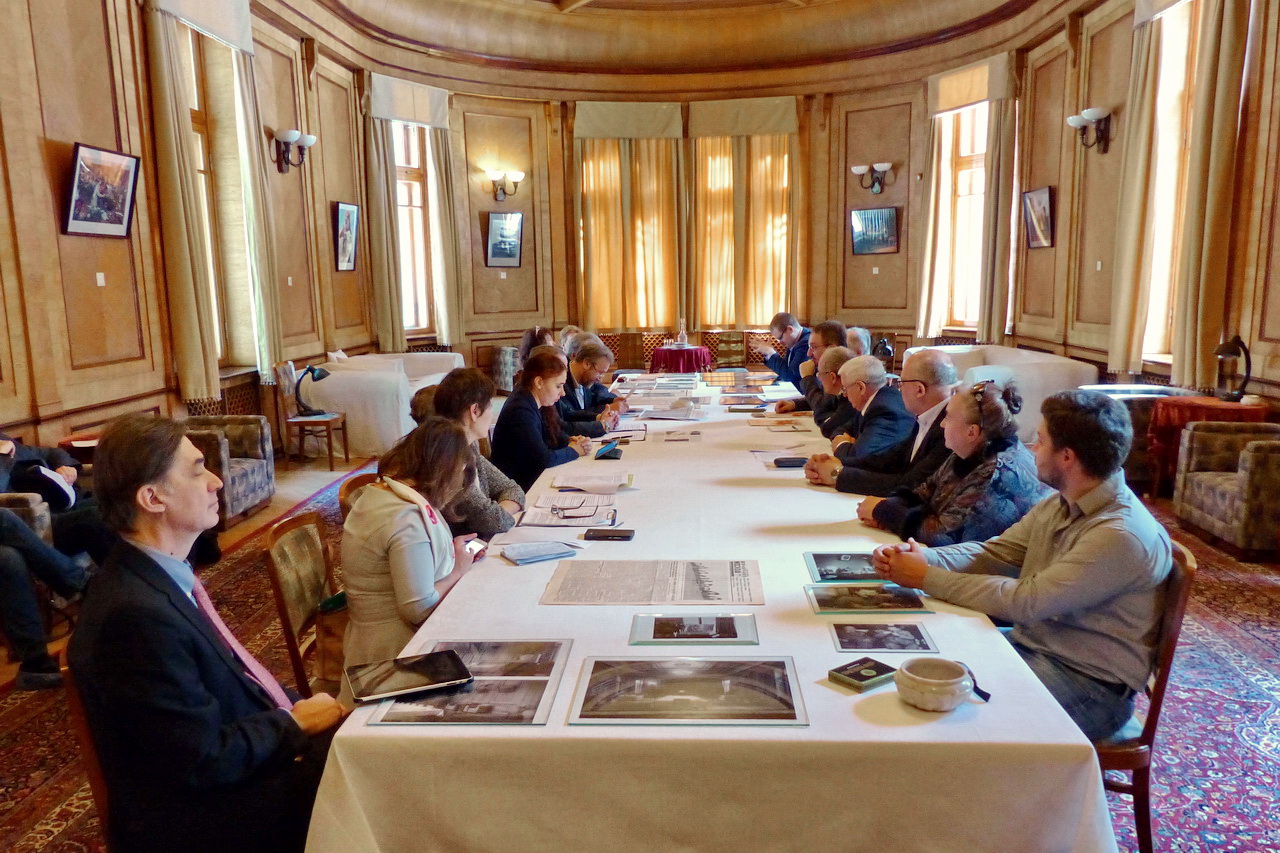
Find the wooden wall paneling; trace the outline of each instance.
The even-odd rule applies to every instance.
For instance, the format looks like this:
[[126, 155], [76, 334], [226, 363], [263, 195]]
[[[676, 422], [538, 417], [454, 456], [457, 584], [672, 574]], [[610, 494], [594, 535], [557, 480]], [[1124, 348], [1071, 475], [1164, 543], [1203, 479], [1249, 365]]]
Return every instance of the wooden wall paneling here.
[[[309, 154], [307, 163], [300, 168], [292, 167], [286, 175], [274, 171], [267, 177], [272, 199], [280, 312], [285, 359], [303, 358], [323, 351], [322, 329], [314, 252], [317, 228], [311, 203], [317, 164]], [[254, 23], [255, 73], [263, 126], [261, 140], [275, 159], [271, 136], [275, 130], [296, 128], [305, 133], [314, 132], [315, 127], [308, 127], [304, 77], [298, 41], [256, 19]], [[319, 150], [325, 143], [322, 137], [312, 154], [324, 155]]]
[[571, 295], [577, 287], [577, 262], [576, 241], [572, 240], [573, 226], [573, 187], [572, 137], [566, 124], [565, 103], [560, 101], [544, 102], [544, 120], [547, 131], [547, 202], [549, 227], [547, 232], [550, 254], [550, 270], [560, 272], [551, 276], [552, 302], [552, 325], [558, 328], [578, 319], [571, 312]]
[[[350, 70], [322, 57], [317, 65], [316, 81], [313, 90], [317, 109], [318, 161], [312, 163], [321, 186], [314, 218], [320, 250], [317, 254], [324, 321], [325, 349], [331, 350], [368, 343], [373, 337], [369, 321], [369, 279], [368, 240], [364, 186], [362, 126], [358, 112], [354, 76]], [[334, 205], [340, 201], [358, 205], [361, 211], [355, 270], [337, 272], [332, 228]]]
[[1071, 177], [1078, 144], [1076, 134], [1065, 125], [1068, 101], [1074, 103], [1075, 75], [1065, 35], [1060, 34], [1029, 53], [1023, 91], [1021, 172], [1020, 185], [1023, 191], [1050, 185], [1054, 190], [1055, 236], [1054, 247], [1027, 249], [1025, 224], [1021, 216], [1021, 199], [1018, 199], [1018, 229], [1015, 237], [1018, 255], [1018, 276], [1015, 286], [1015, 329], [1018, 335], [1059, 343], [1065, 339], [1067, 287], [1067, 267], [1073, 235], [1071, 211], [1074, 189]]
[[797, 274], [804, 284], [805, 299], [795, 307], [808, 322], [818, 322], [836, 315], [840, 288], [834, 287], [828, 259], [833, 260], [829, 242], [830, 230], [824, 226], [828, 216], [832, 168], [830, 131], [832, 102], [831, 95], [803, 97], [798, 104], [802, 118], [800, 144], [804, 179], [800, 184], [804, 189], [804, 209], [798, 227], [805, 229], [807, 239], [802, 246], [802, 263], [797, 264]]
[[1114, 0], [1089, 15], [1083, 20], [1080, 94], [1075, 105], [1067, 104], [1073, 113], [1095, 106], [1110, 108], [1114, 137], [1109, 152], [1104, 155], [1096, 149], [1079, 150], [1076, 169], [1076, 238], [1070, 286], [1067, 345], [1105, 352], [1109, 344], [1113, 264], [1124, 139], [1121, 130], [1124, 124], [1132, 39], [1132, 4]]
[[[923, 182], [915, 177], [925, 169], [928, 130], [922, 87], [912, 87], [911, 91], [839, 96], [834, 100], [831, 139], [831, 202], [828, 208], [829, 253], [837, 259], [832, 282], [839, 290], [833, 316], [861, 326], [872, 321], [879, 327], [911, 328], [916, 325], [919, 300], [920, 255], [924, 222]], [[850, 210], [896, 206], [898, 210], [899, 252], [892, 254], [852, 255]], [[895, 179], [877, 196], [861, 187], [850, 166], [892, 160]]]

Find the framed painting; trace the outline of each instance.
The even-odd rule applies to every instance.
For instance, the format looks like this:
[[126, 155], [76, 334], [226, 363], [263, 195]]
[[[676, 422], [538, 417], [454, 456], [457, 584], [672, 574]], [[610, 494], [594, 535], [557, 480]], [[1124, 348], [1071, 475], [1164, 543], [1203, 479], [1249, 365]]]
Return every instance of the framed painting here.
[[334, 202], [334, 257], [337, 271], [351, 271], [355, 269], [358, 246], [358, 230], [360, 210], [358, 205], [342, 202]]
[[896, 208], [879, 208], [873, 209], [854, 210], [850, 211], [853, 255], [861, 255], [898, 253], [899, 249]]
[[63, 234], [123, 238], [129, 237], [139, 174], [140, 158], [131, 155], [76, 143], [73, 156], [73, 168], [65, 218], [62, 229]]
[[522, 242], [522, 226], [523, 214], [518, 212], [508, 213], [498, 213], [490, 212], [488, 216], [488, 233], [486, 247], [486, 267], [517, 267], [521, 266]]

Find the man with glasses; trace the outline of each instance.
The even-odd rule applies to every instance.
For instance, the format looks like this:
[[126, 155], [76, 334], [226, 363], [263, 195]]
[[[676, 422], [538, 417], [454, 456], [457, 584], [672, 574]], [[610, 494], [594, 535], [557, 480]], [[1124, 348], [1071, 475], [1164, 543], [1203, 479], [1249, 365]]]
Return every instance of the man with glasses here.
[[790, 313], [782, 312], [775, 315], [770, 322], [770, 334], [787, 348], [785, 359], [777, 354], [772, 347], [761, 344], [753, 344], [752, 348], [763, 357], [765, 366], [777, 374], [780, 381], [790, 381], [802, 394], [800, 364], [806, 360], [809, 347], [810, 330], [806, 328]]
[[833, 394], [826, 391], [818, 375], [818, 366], [824, 352], [830, 348], [843, 346], [846, 328], [839, 321], [825, 321], [814, 326], [809, 337], [808, 359], [799, 365], [800, 387], [803, 397], [779, 401], [775, 406], [775, 411], [782, 413], [810, 410], [814, 412], [815, 422], [824, 421], [836, 407], [841, 397], [839, 393]]
[[[917, 422], [904, 406], [901, 391], [887, 384], [887, 374], [881, 361], [873, 356], [865, 355], [852, 358], [839, 368], [839, 374], [844, 396], [860, 418], [855, 430], [837, 435], [832, 441], [837, 461], [833, 475], [837, 478], [844, 465], [861, 465], [864, 460], [884, 454], [908, 438]], [[806, 475], [812, 476], [819, 464], [830, 461], [829, 454], [815, 454], [805, 466]]]
[[1113, 736], [1132, 716], [1136, 694], [1143, 690], [1154, 665], [1158, 630], [1163, 614], [1165, 582], [1171, 567], [1171, 545], [1167, 533], [1126, 485], [1121, 467], [1132, 444], [1132, 424], [1122, 403], [1097, 392], [1077, 390], [1055, 394], [1043, 403], [1034, 451], [1037, 476], [1059, 493], [1040, 502], [1004, 533], [988, 540], [928, 549], [915, 542], [877, 547], [872, 560], [881, 577], [1014, 624], [1009, 638], [1016, 650], [1090, 740]]

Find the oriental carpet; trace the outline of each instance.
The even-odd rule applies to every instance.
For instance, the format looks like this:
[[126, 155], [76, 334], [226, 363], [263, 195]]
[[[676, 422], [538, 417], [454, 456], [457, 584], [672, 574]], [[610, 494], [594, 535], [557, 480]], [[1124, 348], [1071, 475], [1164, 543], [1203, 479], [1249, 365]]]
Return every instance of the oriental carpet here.
[[[1249, 853], [1280, 850], [1280, 723], [1280, 567], [1238, 562], [1181, 530], [1163, 500], [1153, 510], [1179, 540], [1194, 552], [1200, 568], [1184, 625], [1158, 741], [1152, 784], [1156, 849], [1181, 853], [1210, 850]], [[68, 719], [62, 690], [0, 695], [0, 851], [97, 851], [103, 849], [91, 796]], [[264, 566], [263, 529], [240, 542], [202, 576], [231, 629], [287, 684], [291, 675]], [[1108, 793], [1120, 849], [1136, 849], [1129, 799]], [[336, 482], [292, 510], [320, 510], [336, 537], [339, 521]], [[992, 849], [1009, 849], [994, 839]]]

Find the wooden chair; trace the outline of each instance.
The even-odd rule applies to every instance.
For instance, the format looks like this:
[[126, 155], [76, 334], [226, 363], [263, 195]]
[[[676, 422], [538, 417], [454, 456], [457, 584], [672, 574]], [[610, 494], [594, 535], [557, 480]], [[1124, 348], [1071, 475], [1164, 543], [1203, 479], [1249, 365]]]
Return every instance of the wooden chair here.
[[304, 658], [314, 650], [315, 636], [306, 636], [315, 625], [320, 603], [334, 591], [332, 564], [323, 536], [323, 521], [319, 513], [313, 511], [289, 517], [275, 523], [267, 533], [265, 545], [272, 588], [285, 642], [293, 668], [298, 691], [307, 698], [313, 693]]
[[[1156, 732], [1178, 639], [1197, 566], [1195, 558], [1183, 545], [1173, 542], [1173, 569], [1167, 582], [1164, 615], [1160, 631], [1155, 670], [1147, 686], [1149, 707], [1144, 721], [1136, 715], [1118, 734], [1107, 740], [1094, 743], [1103, 776], [1105, 790], [1133, 795], [1136, 830], [1140, 852], [1149, 853], [1153, 850], [1150, 805], [1150, 770]], [[1131, 772], [1131, 782], [1108, 779], [1105, 774], [1107, 770]]]
[[378, 479], [378, 473], [370, 472], [349, 477], [341, 483], [338, 493], [341, 517], [345, 521], [350, 512], [354, 499], [354, 495], [358, 490]]
[[70, 669], [64, 666], [62, 670], [70, 720], [78, 743], [97, 813], [102, 835], [107, 840], [108, 850], [110, 850], [109, 796], [100, 758], [88, 721], [82, 698]]
[[276, 396], [284, 426], [283, 433], [283, 470], [287, 471], [289, 467], [289, 441], [296, 430], [299, 460], [303, 459], [303, 452], [306, 438], [312, 436], [324, 438], [327, 446], [329, 471], [335, 470], [334, 453], [334, 431], [342, 431], [344, 461], [350, 462], [348, 435], [344, 413], [330, 412], [318, 415], [297, 415], [297, 403], [293, 392], [298, 375], [291, 360], [274, 364], [273, 371], [276, 381]]

